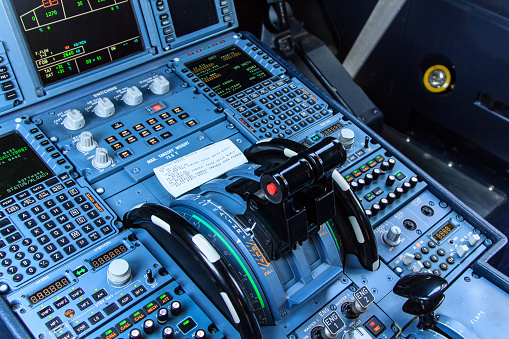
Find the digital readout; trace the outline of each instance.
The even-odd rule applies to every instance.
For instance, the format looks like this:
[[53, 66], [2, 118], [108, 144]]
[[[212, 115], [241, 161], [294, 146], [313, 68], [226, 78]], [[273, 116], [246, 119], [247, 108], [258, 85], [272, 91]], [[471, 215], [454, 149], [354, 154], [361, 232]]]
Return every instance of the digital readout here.
[[58, 292], [66, 286], [70, 284], [70, 282], [68, 278], [64, 276], [50, 284], [32, 294], [28, 295], [28, 298], [31, 303], [31, 304], [35, 304]]
[[456, 226], [449, 222], [448, 223], [444, 225], [441, 229], [434, 233], [432, 236], [437, 242], [439, 242], [445, 238], [448, 235], [456, 228]]
[[95, 259], [90, 260], [91, 265], [95, 268], [97, 268], [105, 264], [114, 259], [123, 253], [127, 252], [127, 247], [123, 244], [121, 244], [117, 246], [104, 253], [99, 256], [94, 258]]

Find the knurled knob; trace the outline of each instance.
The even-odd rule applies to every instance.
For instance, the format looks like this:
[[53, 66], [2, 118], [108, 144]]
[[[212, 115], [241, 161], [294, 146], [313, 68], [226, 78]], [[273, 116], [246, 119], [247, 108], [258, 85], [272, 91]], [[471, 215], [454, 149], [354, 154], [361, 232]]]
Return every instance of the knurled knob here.
[[384, 232], [383, 238], [384, 242], [389, 246], [393, 247], [398, 245], [401, 241], [401, 229], [397, 226], [391, 226], [389, 230], [385, 233]]
[[112, 160], [110, 156], [109, 158], [108, 151], [104, 148], [102, 148], [98, 147], [97, 149], [96, 147], [96, 152], [94, 157], [92, 161], [92, 164], [95, 168], [102, 169], [109, 167], [112, 163]]
[[84, 152], [89, 152], [93, 150], [97, 147], [97, 143], [98, 142], [94, 141], [92, 133], [87, 131], [85, 131], [80, 134], [80, 138], [76, 146], [79, 151]]

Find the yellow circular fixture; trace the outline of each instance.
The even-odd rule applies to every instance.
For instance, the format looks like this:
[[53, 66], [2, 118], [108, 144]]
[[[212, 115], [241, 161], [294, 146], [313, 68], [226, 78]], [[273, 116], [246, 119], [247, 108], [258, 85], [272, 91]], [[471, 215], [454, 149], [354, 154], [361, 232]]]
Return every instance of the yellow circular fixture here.
[[441, 93], [449, 89], [451, 82], [451, 72], [446, 66], [442, 65], [435, 65], [428, 68], [425, 73], [423, 78], [423, 82], [427, 90], [433, 93]]

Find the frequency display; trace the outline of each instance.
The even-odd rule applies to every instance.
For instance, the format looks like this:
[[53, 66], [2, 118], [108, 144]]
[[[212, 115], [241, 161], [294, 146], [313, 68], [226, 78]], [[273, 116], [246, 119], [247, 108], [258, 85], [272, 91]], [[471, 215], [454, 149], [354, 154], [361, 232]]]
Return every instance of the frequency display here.
[[43, 84], [47, 85], [99, 67], [134, 54], [143, 50], [143, 44], [130, 0], [12, 0], [12, 4], [18, 17], [21, 30], [25, 37], [36, 70]]
[[0, 199], [3, 199], [53, 177], [54, 175], [45, 163], [39, 157], [18, 133], [13, 132], [0, 137], [0, 171], [2, 174], [0, 177]]
[[218, 52], [192, 62], [184, 64], [222, 98], [225, 98], [259, 83], [264, 80], [270, 78], [270, 74], [259, 64], [236, 46], [231, 46]]

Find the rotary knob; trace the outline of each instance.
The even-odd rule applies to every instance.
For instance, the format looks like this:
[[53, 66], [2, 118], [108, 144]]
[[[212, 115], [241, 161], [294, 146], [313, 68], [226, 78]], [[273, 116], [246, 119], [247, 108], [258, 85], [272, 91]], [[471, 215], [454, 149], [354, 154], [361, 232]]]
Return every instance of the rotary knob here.
[[162, 95], [168, 93], [170, 88], [170, 84], [168, 80], [163, 76], [159, 75], [155, 76], [153, 81], [150, 87], [151, 92], [157, 95]]
[[206, 338], [206, 332], [204, 330], [200, 329], [198, 330], [197, 330], [195, 334], [195, 338], [199, 339], [203, 339]]
[[396, 163], [396, 160], [392, 158], [389, 158], [387, 161], [389, 165], [389, 170], [393, 169]]
[[103, 169], [108, 167], [112, 164], [113, 160], [109, 157], [108, 152], [105, 148], [96, 148], [96, 152], [94, 157], [92, 161], [92, 165], [96, 168], [99, 169]]
[[163, 339], [173, 339], [174, 335], [174, 331], [172, 327], [168, 326], [163, 329], [162, 336]]
[[78, 130], [84, 127], [85, 125], [85, 120], [83, 115], [79, 110], [75, 109], [71, 109], [66, 111], [65, 110], [66, 116], [63, 122], [64, 127], [69, 130]]
[[389, 163], [387, 161], [383, 161], [380, 165], [380, 169], [385, 172], [386, 171], [389, 169]]
[[169, 318], [169, 314], [167, 309], [165, 308], [160, 308], [157, 314], [157, 320], [159, 324], [163, 324], [167, 322]]
[[410, 178], [409, 182], [412, 188], [414, 188], [417, 184], [419, 182], [418, 178], [413, 176], [413, 177]]
[[389, 246], [393, 247], [398, 245], [401, 241], [401, 229], [397, 226], [391, 226], [389, 230], [383, 235], [383, 241]]
[[388, 192], [387, 198], [386, 198], [389, 204], [392, 204], [397, 198], [396, 194], [392, 192], [390, 192], [389, 194]]
[[136, 106], [142, 103], [143, 101], [143, 95], [141, 91], [135, 86], [133, 86], [128, 88], [122, 99], [127, 105], [132, 106]]
[[367, 185], [371, 184], [374, 179], [373, 175], [371, 173], [367, 173], [364, 178], [366, 185]]
[[107, 277], [109, 281], [116, 285], [122, 285], [126, 283], [130, 280], [131, 276], [131, 270], [129, 264], [126, 260], [122, 259], [114, 259], [109, 265], [107, 273]]
[[340, 132], [338, 138], [339, 141], [341, 142], [345, 149], [350, 149], [354, 143], [355, 133], [354, 131], [348, 128], [343, 128]]
[[88, 132], [89, 131], [85, 131], [80, 134], [80, 138], [76, 146], [78, 150], [85, 153], [94, 150], [97, 146], [97, 142], [93, 140], [93, 138], [92, 133]]
[[372, 173], [374, 180], [377, 180], [380, 176], [382, 173], [382, 171], [380, 170], [381, 169], [375, 168]]
[[93, 110], [94, 112], [98, 117], [105, 118], [112, 116], [115, 112], [115, 107], [111, 100], [108, 98], [99, 98], [97, 103]]
[[182, 307], [180, 302], [179, 301], [175, 301], [171, 303], [170, 311], [173, 316], [178, 316], [182, 311]]
[[361, 178], [357, 180], [358, 188], [360, 190], [365, 187], [366, 182], [365, 181], [365, 180]]
[[153, 320], [149, 319], [147, 319], [143, 324], [143, 329], [146, 334], [150, 334], [154, 333], [156, 325], [155, 324]]
[[413, 254], [409, 253], [405, 253], [403, 259], [403, 264], [407, 266], [411, 264], [413, 261], [415, 257]]
[[386, 185], [390, 187], [391, 186], [395, 183], [396, 177], [393, 175], [389, 175], [386, 180]]
[[129, 339], [141, 339], [142, 337], [141, 331], [137, 329], [132, 329], [129, 334]]

